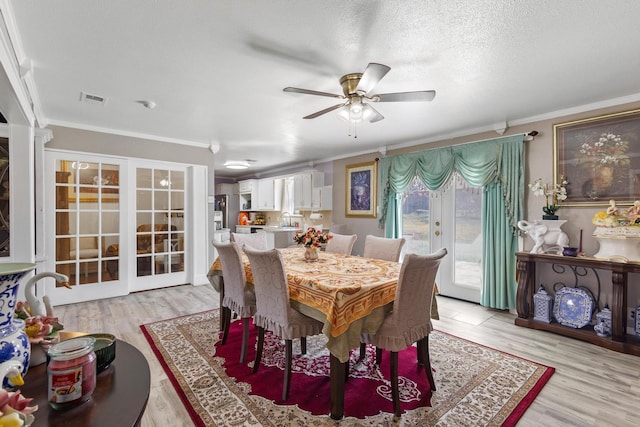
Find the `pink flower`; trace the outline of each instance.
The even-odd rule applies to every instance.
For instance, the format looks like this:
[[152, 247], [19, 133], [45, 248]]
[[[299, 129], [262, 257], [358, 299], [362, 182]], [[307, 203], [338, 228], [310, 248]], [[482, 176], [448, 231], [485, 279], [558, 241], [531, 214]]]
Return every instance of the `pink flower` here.
[[4, 389], [0, 389], [0, 407], [3, 414], [5, 414], [14, 410], [20, 412], [24, 414], [30, 414], [38, 410], [38, 405], [30, 406], [28, 405], [34, 400], [31, 398], [26, 398], [22, 396], [19, 390], [15, 392], [8, 392]]

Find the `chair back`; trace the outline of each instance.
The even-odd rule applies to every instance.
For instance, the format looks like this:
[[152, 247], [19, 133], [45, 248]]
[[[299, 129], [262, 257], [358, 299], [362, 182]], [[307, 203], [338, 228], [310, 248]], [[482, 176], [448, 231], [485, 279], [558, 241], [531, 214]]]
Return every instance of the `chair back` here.
[[224, 281], [224, 294], [223, 305], [234, 311], [241, 317], [251, 317], [255, 312], [254, 302], [249, 297], [249, 292], [246, 287], [246, 275], [242, 259], [242, 255], [237, 243], [229, 242], [227, 243], [215, 243], [213, 244], [217, 251], [222, 265], [222, 274]]
[[354, 244], [357, 239], [357, 234], [349, 235], [345, 235], [341, 234], [331, 233], [332, 237], [326, 245], [325, 251], [328, 252], [351, 255]]
[[371, 235], [367, 235], [365, 242], [363, 256], [366, 258], [371, 258], [397, 262], [399, 261], [401, 252], [405, 242], [404, 238], [395, 239], [379, 237]]
[[243, 245], [246, 245], [252, 248], [260, 250], [264, 250], [268, 249], [267, 238], [267, 233], [264, 231], [260, 231], [256, 233], [245, 234], [241, 233], [231, 233], [231, 240], [239, 245], [237, 246], [242, 250]]
[[244, 251], [248, 258], [251, 266], [255, 291], [257, 311], [254, 318], [256, 325], [272, 331], [284, 339], [290, 339], [286, 331], [289, 327], [289, 321], [291, 317], [288, 286], [282, 255], [275, 249], [261, 251], [245, 246]]
[[408, 331], [414, 328], [427, 325], [431, 331], [431, 308], [436, 276], [441, 261], [447, 253], [447, 249], [443, 248], [430, 255], [407, 254], [404, 258], [399, 277], [392, 314], [392, 323]]

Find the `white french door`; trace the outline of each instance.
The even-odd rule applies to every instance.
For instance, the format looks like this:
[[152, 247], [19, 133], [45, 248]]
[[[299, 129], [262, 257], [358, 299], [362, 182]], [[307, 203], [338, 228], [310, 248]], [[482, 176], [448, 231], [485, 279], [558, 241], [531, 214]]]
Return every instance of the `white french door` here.
[[479, 303], [482, 283], [482, 223], [481, 218], [482, 188], [470, 186], [459, 177], [453, 176], [452, 181], [436, 192], [429, 191], [416, 177], [403, 195], [402, 206], [402, 221], [403, 235], [407, 240], [405, 253], [429, 254], [442, 247], [447, 248], [448, 254], [443, 260], [440, 267], [437, 282], [440, 294]]
[[53, 166], [45, 172], [48, 178], [46, 203], [47, 254], [51, 254], [48, 269], [65, 275], [69, 278], [70, 290], [57, 283], [48, 283], [46, 293], [56, 305], [121, 296], [131, 292], [187, 283], [194, 280], [187, 277], [186, 266], [189, 239], [185, 230], [186, 169], [184, 165], [104, 157], [51, 151], [46, 153], [47, 165]]
[[185, 168], [177, 166], [168, 167], [164, 164], [136, 162], [131, 169], [135, 182], [135, 192], [132, 203], [135, 213], [135, 249], [134, 253], [135, 265], [133, 270], [135, 290], [141, 290], [186, 283], [185, 258]]
[[91, 156], [50, 152], [47, 156], [47, 164], [55, 166], [47, 171], [48, 182], [54, 184], [47, 189], [45, 200], [47, 216], [47, 253], [52, 255], [50, 269], [69, 277], [70, 290], [57, 283], [48, 288], [46, 292], [55, 304], [63, 304], [128, 294], [126, 282], [117, 273], [123, 269], [122, 254], [112, 248], [119, 248], [123, 242], [123, 225], [126, 221], [122, 184], [127, 182], [127, 165], [122, 159], [104, 158]]

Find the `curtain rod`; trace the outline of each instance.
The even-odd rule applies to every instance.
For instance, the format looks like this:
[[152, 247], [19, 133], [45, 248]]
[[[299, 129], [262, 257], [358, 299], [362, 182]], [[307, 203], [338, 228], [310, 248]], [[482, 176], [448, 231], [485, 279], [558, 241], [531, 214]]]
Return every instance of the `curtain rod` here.
[[[453, 146], [464, 145], [474, 143], [482, 142], [496, 139], [504, 137], [504, 138], [513, 136], [522, 135], [524, 136], [524, 142], [532, 141], [535, 136], [539, 134], [539, 132], [535, 130], [526, 133], [518, 134], [503, 136], [496, 138], [487, 138], [485, 139], [466, 142], [450, 145]], [[387, 151], [386, 147], [382, 147], [378, 150], [383, 157], [386, 157], [386, 153]], [[379, 162], [380, 158], [376, 157], [373, 161]], [[421, 150], [421, 151], [426, 151], [430, 149]], [[402, 154], [408, 154], [407, 152]], [[396, 155], [402, 155], [401, 153]]]
[[538, 136], [539, 132], [534, 130], [527, 133], [518, 133], [511, 135], [503, 135], [499, 136], [496, 138], [486, 138], [484, 139], [465, 142], [460, 143], [451, 145], [452, 146], [464, 145], [469, 144], [482, 142], [487, 141], [496, 140], [494, 139], [506, 138], [521, 135], [525, 136], [524, 137], [524, 141], [532, 141], [537, 134]]

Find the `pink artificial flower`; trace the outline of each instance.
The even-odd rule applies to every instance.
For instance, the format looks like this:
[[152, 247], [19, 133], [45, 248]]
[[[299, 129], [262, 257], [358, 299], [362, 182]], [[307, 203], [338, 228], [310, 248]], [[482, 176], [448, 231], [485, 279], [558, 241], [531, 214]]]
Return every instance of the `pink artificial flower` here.
[[30, 406], [28, 405], [34, 400], [31, 398], [26, 398], [22, 396], [19, 390], [15, 392], [8, 392], [4, 389], [0, 389], [0, 406], [2, 413], [11, 412], [11, 409], [20, 412], [24, 414], [31, 414], [38, 410], [38, 405]]

